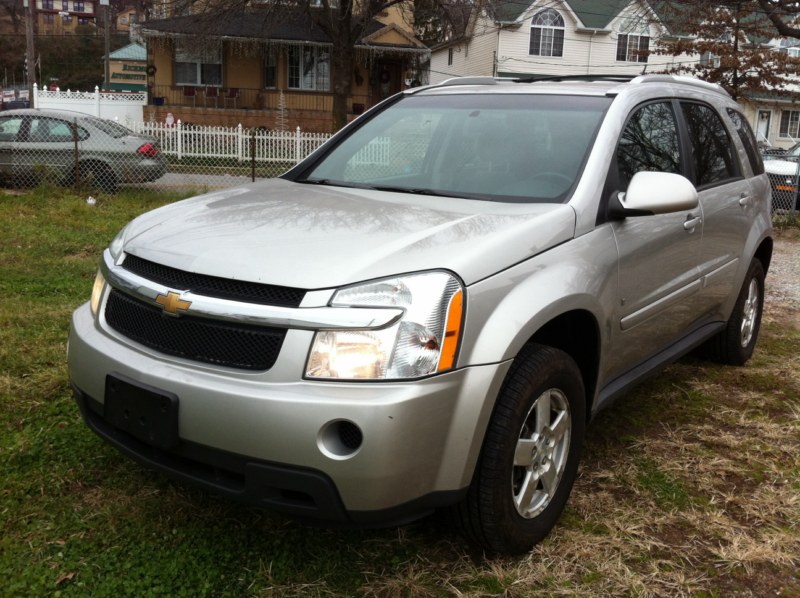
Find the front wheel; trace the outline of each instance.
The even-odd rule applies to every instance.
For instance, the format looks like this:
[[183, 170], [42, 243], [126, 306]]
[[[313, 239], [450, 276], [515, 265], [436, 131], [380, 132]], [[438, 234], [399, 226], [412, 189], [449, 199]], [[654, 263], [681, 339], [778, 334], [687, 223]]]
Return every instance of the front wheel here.
[[763, 306], [765, 273], [762, 264], [758, 259], [754, 258], [750, 265], [733, 311], [724, 329], [709, 340], [706, 346], [708, 356], [712, 359], [721, 363], [732, 365], [742, 365], [749, 360], [754, 350], [760, 328]]
[[481, 454], [466, 499], [453, 508], [455, 521], [469, 539], [490, 553], [503, 554], [517, 554], [525, 552], [547, 535], [554, 526], [566, 503], [576, 476], [585, 430], [585, 394], [580, 369], [569, 355], [555, 348], [539, 345], [529, 345], [515, 359], [488, 426]]

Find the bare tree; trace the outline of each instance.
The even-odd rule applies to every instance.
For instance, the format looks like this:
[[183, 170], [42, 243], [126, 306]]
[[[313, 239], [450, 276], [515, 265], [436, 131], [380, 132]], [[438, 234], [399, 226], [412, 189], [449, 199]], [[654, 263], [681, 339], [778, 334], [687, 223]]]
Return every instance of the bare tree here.
[[795, 0], [759, 0], [757, 1], [776, 29], [782, 36], [789, 37], [800, 38], [800, 4]]
[[708, 81], [718, 83], [735, 98], [748, 94], [769, 92], [779, 90], [794, 82], [793, 78], [800, 73], [800, 60], [775, 47], [774, 40], [781, 34], [761, 6], [765, 0], [743, 0], [713, 3], [691, 3], [681, 0], [669, 0], [661, 5], [661, 12], [673, 35], [660, 39], [657, 53], [687, 58], [668, 70], [669, 72], [688, 73]]
[[23, 29], [25, 14], [25, 10], [23, 4], [23, 0], [0, 0], [0, 8], [3, 14], [7, 15], [12, 26], [13, 32], [15, 34], [19, 34], [24, 32]]

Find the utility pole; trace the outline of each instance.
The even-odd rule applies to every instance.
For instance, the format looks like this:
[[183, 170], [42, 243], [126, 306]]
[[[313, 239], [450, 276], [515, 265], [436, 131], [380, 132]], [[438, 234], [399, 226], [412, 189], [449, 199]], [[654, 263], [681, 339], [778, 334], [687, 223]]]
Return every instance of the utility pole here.
[[104, 91], [110, 91], [110, 65], [109, 61], [110, 49], [110, 11], [109, 0], [100, 0], [100, 4], [104, 6], [104, 49], [105, 53], [104, 62]]
[[33, 88], [36, 80], [35, 67], [34, 30], [34, 4], [35, 0], [24, 0], [24, 6], [26, 9], [26, 78], [28, 89], [29, 106], [33, 108]]

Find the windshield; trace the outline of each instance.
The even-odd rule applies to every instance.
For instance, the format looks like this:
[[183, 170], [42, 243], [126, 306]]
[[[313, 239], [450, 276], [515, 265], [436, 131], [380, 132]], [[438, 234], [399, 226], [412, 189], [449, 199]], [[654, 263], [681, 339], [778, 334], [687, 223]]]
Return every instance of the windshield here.
[[578, 175], [610, 99], [605, 97], [506, 94], [410, 95], [381, 112], [345, 138], [301, 178], [300, 182], [382, 189], [402, 192], [509, 201], [562, 202], [567, 197]]

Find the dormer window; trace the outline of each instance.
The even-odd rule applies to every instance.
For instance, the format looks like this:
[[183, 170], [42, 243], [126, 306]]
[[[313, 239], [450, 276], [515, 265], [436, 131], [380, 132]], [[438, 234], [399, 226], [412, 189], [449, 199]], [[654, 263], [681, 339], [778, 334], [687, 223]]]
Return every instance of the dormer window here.
[[648, 63], [650, 33], [649, 32], [649, 24], [643, 19], [638, 18], [634, 19], [629, 18], [623, 20], [617, 40], [617, 51], [616, 60], [623, 62]]
[[564, 20], [556, 10], [548, 8], [535, 14], [532, 20], [531, 25], [529, 55], [562, 57], [563, 54], [564, 34]]

